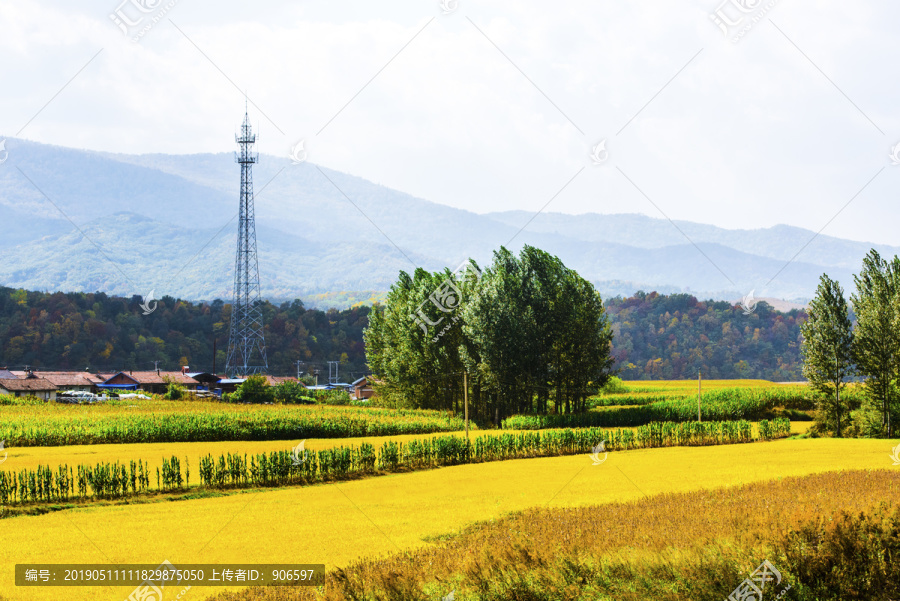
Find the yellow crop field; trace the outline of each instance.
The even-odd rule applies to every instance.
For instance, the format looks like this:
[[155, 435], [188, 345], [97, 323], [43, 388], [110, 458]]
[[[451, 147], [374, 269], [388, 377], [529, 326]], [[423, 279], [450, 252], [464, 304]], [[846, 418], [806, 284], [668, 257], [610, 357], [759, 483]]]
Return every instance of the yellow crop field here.
[[[493, 519], [534, 506], [583, 506], [630, 500], [670, 492], [685, 492], [844, 469], [891, 469], [890, 451], [899, 441], [875, 440], [806, 439], [708, 447], [679, 447], [610, 453], [604, 462], [595, 466], [587, 455], [517, 460], [459, 466], [339, 483], [296, 488], [245, 492], [221, 497], [152, 504], [93, 507], [0, 520], [1, 594], [11, 599], [122, 599], [130, 592], [120, 588], [15, 588], [10, 577], [14, 563], [43, 562], [115, 563], [180, 563], [263, 562], [323, 563], [330, 569], [363, 557], [373, 557], [428, 545], [427, 538], [457, 532], [471, 522]], [[211, 588], [192, 589], [185, 598], [201, 600], [217, 591]]]
[[[698, 389], [698, 380], [647, 380], [625, 381], [625, 386], [632, 392], [641, 392], [664, 393], [668, 392], [680, 394], [696, 393]], [[803, 387], [807, 385], [803, 383], [780, 384], [766, 380], [750, 379], [738, 379], [728, 380], [723, 379], [719, 380], [702, 380], [702, 390], [713, 390], [727, 388], [757, 388], [780, 387]]]

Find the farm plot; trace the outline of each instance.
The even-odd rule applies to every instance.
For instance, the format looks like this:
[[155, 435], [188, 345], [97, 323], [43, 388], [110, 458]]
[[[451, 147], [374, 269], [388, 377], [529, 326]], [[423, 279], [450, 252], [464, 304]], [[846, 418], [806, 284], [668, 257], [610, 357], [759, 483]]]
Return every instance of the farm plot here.
[[[119, 599], [121, 590], [112, 588], [46, 589], [16, 589], [10, 578], [12, 564], [60, 558], [79, 563], [107, 562], [158, 563], [167, 558], [175, 564], [210, 562], [290, 562], [324, 563], [331, 568], [367, 558], [429, 546], [430, 539], [463, 530], [471, 522], [494, 519], [535, 506], [572, 507], [635, 500], [660, 494], [739, 485], [786, 477], [848, 469], [890, 469], [889, 451], [899, 441], [869, 440], [807, 439], [740, 445], [646, 449], [611, 454], [602, 465], [593, 465], [588, 455], [515, 460], [457, 466], [326, 485], [262, 491], [172, 503], [94, 507], [0, 520], [0, 566], [0, 594], [19, 600], [73, 598]], [[595, 519], [604, 522], [604, 511], [598, 508]], [[205, 596], [216, 589], [201, 589]]]
[[334, 438], [448, 432], [464, 428], [463, 420], [446, 412], [415, 410], [400, 410], [319, 405], [231, 405], [227, 403], [163, 401], [153, 399], [110, 402], [96, 405], [73, 405], [50, 403], [38, 405], [0, 406], [0, 440], [5, 440], [9, 446], [48, 446], [128, 443], [263, 440], [288, 440], [308, 438]]

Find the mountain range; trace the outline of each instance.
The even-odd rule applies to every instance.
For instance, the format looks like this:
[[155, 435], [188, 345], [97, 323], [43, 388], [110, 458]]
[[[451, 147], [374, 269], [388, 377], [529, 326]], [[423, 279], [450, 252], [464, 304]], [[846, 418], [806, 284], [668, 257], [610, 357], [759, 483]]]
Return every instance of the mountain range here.
[[[254, 167], [255, 201], [262, 296], [275, 300], [302, 298], [309, 306], [338, 306], [381, 297], [402, 270], [454, 268], [469, 256], [484, 266], [501, 244], [515, 251], [527, 243], [552, 253], [596, 285], [604, 296], [629, 295], [637, 290], [690, 293], [701, 298], [736, 300], [753, 290], [756, 297], [803, 302], [812, 297], [823, 271], [849, 287], [865, 253], [872, 247], [889, 256], [900, 253], [900, 248], [846, 240], [783, 224], [761, 229], [733, 230], [700, 223], [667, 220], [630, 213], [573, 215], [552, 212], [552, 206], [537, 215], [524, 211], [478, 214], [427, 201], [354, 176], [309, 163], [293, 164], [289, 158], [263, 155]], [[98, 291], [128, 296], [167, 295], [195, 300], [230, 299], [236, 234], [240, 170], [231, 153], [179, 155], [125, 155], [74, 149], [12, 138], [6, 140], [7, 157], [0, 166], [1, 285], [37, 290]]]

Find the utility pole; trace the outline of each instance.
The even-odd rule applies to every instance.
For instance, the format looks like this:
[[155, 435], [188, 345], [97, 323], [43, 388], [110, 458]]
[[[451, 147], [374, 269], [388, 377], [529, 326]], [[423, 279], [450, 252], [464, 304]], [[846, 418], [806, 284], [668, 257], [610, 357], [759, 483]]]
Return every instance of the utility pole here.
[[469, 432], [468, 409], [468, 397], [467, 376], [467, 372], [464, 372], [464, 409], [465, 425], [465, 429], [467, 444], [468, 446], [469, 440]]
[[339, 361], [328, 361], [329, 369], [329, 384], [332, 385], [336, 384], [338, 381], [338, 373]]
[[702, 375], [700, 370], [698, 370], [698, 423], [702, 421], [701, 418], [701, 409], [702, 387]]
[[297, 379], [299, 382], [301, 375], [301, 373], [300, 366], [304, 364], [304, 362], [297, 360], [295, 363], [297, 367]]
[[318, 396], [318, 379], [319, 369], [315, 368], [314, 372], [315, 376], [315, 394], [317, 398]]

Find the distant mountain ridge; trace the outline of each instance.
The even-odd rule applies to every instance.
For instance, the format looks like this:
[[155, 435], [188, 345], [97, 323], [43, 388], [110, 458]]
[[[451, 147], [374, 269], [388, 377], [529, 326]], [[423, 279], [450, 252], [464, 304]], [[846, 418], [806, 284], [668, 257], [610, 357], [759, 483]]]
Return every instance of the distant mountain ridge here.
[[[820, 273], [827, 272], [848, 288], [864, 254], [872, 247], [889, 256], [900, 253], [900, 248], [839, 239], [784, 225], [754, 230], [731, 230], [690, 222], [674, 222], [635, 214], [573, 215], [519, 211], [478, 214], [430, 202], [359, 178], [308, 163], [293, 165], [288, 158], [262, 155], [254, 170], [262, 294], [270, 299], [301, 298], [340, 303], [350, 298], [375, 298], [395, 281], [399, 270], [454, 268], [468, 256], [485, 266], [494, 250], [511, 239], [513, 251], [528, 243], [554, 254], [595, 284], [604, 296], [629, 295], [639, 289], [664, 293], [689, 292], [697, 297], [732, 300], [755, 289], [755, 296], [803, 301], [813, 296]], [[7, 138], [8, 160], [0, 166], [0, 219], [5, 227], [0, 240], [0, 285], [40, 290], [95, 291], [126, 295], [156, 293], [191, 299], [230, 298], [240, 170], [231, 153], [180, 155], [124, 155], [72, 149]]]

